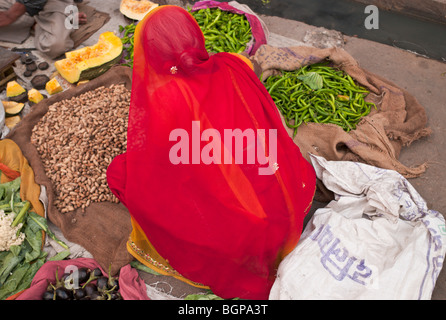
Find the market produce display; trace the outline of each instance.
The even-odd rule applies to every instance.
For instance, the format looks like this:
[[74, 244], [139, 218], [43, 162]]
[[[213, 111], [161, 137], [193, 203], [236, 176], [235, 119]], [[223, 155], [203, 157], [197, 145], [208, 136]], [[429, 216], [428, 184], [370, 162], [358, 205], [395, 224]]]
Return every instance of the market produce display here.
[[113, 158], [126, 151], [128, 113], [130, 97], [130, 91], [120, 84], [107, 87], [101, 87], [72, 98], [57, 102], [50, 106], [47, 112], [32, 129], [31, 141], [35, 146], [42, 160], [46, 174], [53, 184], [56, 196], [54, 204], [62, 214], [80, 208], [84, 209], [93, 202], [111, 201], [117, 203], [117, 199], [109, 190], [106, 177], [106, 171]]
[[288, 127], [294, 129], [294, 137], [297, 133], [298, 127], [304, 123], [310, 122], [321, 123], [330, 123], [338, 125], [348, 132], [355, 129], [357, 124], [362, 118], [370, 113], [372, 107], [377, 107], [372, 103], [364, 100], [369, 91], [359, 85], [347, 74], [340, 70], [329, 66], [327, 62], [305, 66], [295, 71], [282, 71], [280, 75], [271, 76], [267, 78], [264, 84], [284, 118]]
[[54, 257], [54, 260], [65, 258], [69, 253], [68, 247], [62, 241], [58, 240], [52, 232], [48, 229], [47, 220], [36, 213], [30, 210], [30, 202], [21, 200], [20, 191], [21, 178], [19, 177], [14, 180], [6, 183], [0, 184], [0, 299], [4, 299], [22, 290], [28, 288], [35, 274], [44, 263], [48, 254], [42, 250], [42, 231], [46, 233], [66, 249], [59, 255]]
[[59, 269], [56, 269], [55, 277], [56, 281], [53, 283], [50, 282], [46, 290], [42, 296], [42, 300], [122, 300], [122, 297], [119, 291], [119, 278], [111, 276], [108, 277], [98, 268], [91, 270], [87, 268], [78, 268], [76, 278], [73, 273], [65, 273], [59, 278], [58, 273]]
[[160, 5], [147, 0], [121, 0], [120, 7], [120, 12], [124, 15], [130, 19], [135, 20], [142, 20], [147, 13]]
[[66, 58], [55, 62], [55, 67], [62, 77], [72, 84], [82, 80], [89, 80], [97, 77], [105, 72], [112, 66], [120, 61], [122, 53], [123, 46], [120, 38], [110, 31], [108, 31], [101, 34], [98, 41], [95, 45], [79, 49], [65, 53]]
[[241, 53], [246, 50], [247, 45], [252, 38], [251, 27], [245, 15], [234, 13], [216, 8], [207, 8], [194, 11], [191, 12], [192, 16], [196, 19], [204, 35], [205, 39], [206, 49], [210, 52], [230, 52]]
[[120, 25], [119, 27], [119, 31], [121, 35], [121, 40], [123, 44], [124, 48], [124, 50], [123, 57], [124, 61], [123, 65], [131, 67], [133, 67], [134, 44], [134, 34], [136, 26], [135, 22], [125, 26]]

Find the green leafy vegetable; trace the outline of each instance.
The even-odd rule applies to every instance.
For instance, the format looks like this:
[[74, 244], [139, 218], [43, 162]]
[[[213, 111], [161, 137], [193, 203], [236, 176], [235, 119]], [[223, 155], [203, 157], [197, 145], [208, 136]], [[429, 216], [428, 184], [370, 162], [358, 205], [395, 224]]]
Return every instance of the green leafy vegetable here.
[[23, 201], [20, 197], [20, 189], [21, 181], [20, 177], [10, 182], [0, 184], [0, 210], [9, 215], [13, 215], [11, 226], [21, 228], [17, 231], [25, 234], [23, 242], [19, 245], [11, 245], [7, 251], [0, 251], [0, 299], [2, 300], [29, 287], [34, 276], [39, 269], [45, 262], [48, 254], [42, 250], [43, 244], [42, 232], [44, 232], [66, 249], [51, 260], [64, 259], [69, 255], [69, 249], [67, 245], [61, 241], [57, 239], [48, 227], [46, 219], [31, 211], [30, 210], [31, 205], [29, 201]]
[[140, 262], [136, 260], [134, 260], [130, 262], [131, 267], [135, 268], [135, 269], [143, 271], [151, 274], [158, 275], [160, 274], [158, 273], [152, 269], [144, 265]]

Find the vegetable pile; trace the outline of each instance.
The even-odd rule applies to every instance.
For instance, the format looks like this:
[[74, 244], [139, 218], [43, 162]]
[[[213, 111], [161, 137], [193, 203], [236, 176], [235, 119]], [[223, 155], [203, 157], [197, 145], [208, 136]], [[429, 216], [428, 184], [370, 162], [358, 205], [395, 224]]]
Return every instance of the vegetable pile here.
[[298, 127], [304, 123], [310, 122], [321, 123], [330, 123], [338, 125], [348, 132], [355, 129], [361, 118], [369, 114], [373, 105], [376, 109], [375, 103], [364, 101], [369, 91], [357, 84], [348, 74], [329, 66], [328, 61], [303, 67], [293, 71], [282, 71], [281, 75], [271, 76], [267, 78], [264, 84], [284, 118], [288, 127], [294, 130], [294, 137], [297, 133]]
[[222, 10], [218, 8], [207, 8], [191, 12], [192, 16], [196, 19], [204, 35], [206, 48], [210, 52], [230, 52], [241, 53], [245, 50], [247, 45], [252, 38], [251, 27], [245, 15], [243, 15]]
[[119, 278], [111, 276], [109, 277], [105, 276], [99, 268], [91, 270], [87, 268], [79, 268], [76, 273], [64, 273], [59, 279], [57, 268], [55, 275], [56, 282], [54, 283], [49, 282], [47, 289], [42, 295], [42, 300], [122, 300], [122, 297], [119, 291]]
[[[218, 8], [207, 8], [198, 10], [193, 12], [189, 10], [198, 23], [204, 35], [206, 48], [210, 52], [216, 53], [219, 52], [230, 52], [241, 53], [246, 50], [247, 44], [252, 40], [252, 34], [250, 25], [245, 15], [238, 14], [222, 10]], [[134, 45], [134, 36], [136, 23], [132, 23], [125, 26], [119, 25], [119, 31], [121, 35], [121, 40], [124, 46], [123, 65], [133, 67]]]
[[134, 44], [134, 35], [136, 27], [136, 23], [131, 23], [131, 24], [124, 26], [120, 25], [119, 27], [119, 31], [122, 36], [121, 35], [121, 40], [123, 44], [124, 48], [124, 53], [123, 58], [125, 61], [122, 65], [133, 67]]
[[45, 262], [48, 253], [42, 250], [43, 238], [42, 231], [46, 233], [66, 249], [50, 260], [64, 259], [69, 254], [69, 250], [66, 244], [56, 238], [47, 225], [47, 220], [34, 212], [30, 211], [30, 201], [23, 201], [20, 197], [20, 190], [21, 178], [20, 177], [10, 182], [0, 184], [0, 210], [1, 215], [0, 222], [0, 266], [0, 299], [4, 299], [16, 293], [28, 288], [34, 276], [39, 269]]

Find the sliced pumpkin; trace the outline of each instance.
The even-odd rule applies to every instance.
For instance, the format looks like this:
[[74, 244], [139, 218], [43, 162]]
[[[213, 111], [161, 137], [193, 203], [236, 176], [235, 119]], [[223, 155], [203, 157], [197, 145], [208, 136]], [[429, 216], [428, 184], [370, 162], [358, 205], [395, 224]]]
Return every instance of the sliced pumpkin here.
[[54, 78], [52, 79], [46, 83], [45, 88], [47, 92], [51, 95], [53, 95], [59, 92], [63, 91], [63, 89], [62, 87], [57, 80], [57, 78]]
[[10, 97], [14, 97], [19, 96], [27, 91], [26, 90], [26, 89], [21, 86], [17, 81], [13, 80], [14, 81], [9, 81], [7, 84], [6, 92], [6, 96], [9, 98]]
[[5, 125], [10, 129], [11, 129], [21, 121], [21, 119], [19, 115], [14, 116], [5, 118]]
[[159, 6], [159, 5], [150, 1], [144, 0], [122, 0], [120, 4], [120, 12], [127, 17], [134, 20], [142, 20], [147, 13], [153, 9]]
[[65, 53], [66, 58], [55, 62], [55, 67], [62, 77], [72, 84], [83, 80], [90, 80], [102, 74], [112, 66], [120, 61], [123, 49], [123, 45], [121, 39], [112, 32], [104, 32], [99, 36], [99, 40], [95, 45], [79, 49]]
[[36, 104], [45, 98], [43, 96], [37, 89], [33, 88], [32, 89], [28, 91], [28, 100]]
[[19, 114], [23, 109], [25, 105], [24, 103], [20, 103], [12, 101], [2, 101], [3, 106], [5, 111], [5, 116], [7, 117], [11, 117]]

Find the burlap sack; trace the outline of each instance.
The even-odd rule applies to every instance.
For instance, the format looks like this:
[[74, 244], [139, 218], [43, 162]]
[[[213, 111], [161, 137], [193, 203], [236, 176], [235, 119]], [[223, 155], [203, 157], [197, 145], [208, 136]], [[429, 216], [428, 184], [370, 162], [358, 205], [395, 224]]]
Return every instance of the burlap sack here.
[[[294, 140], [308, 161], [310, 153], [321, 156], [329, 160], [338, 160], [362, 162], [381, 168], [395, 170], [406, 178], [419, 177], [426, 169], [426, 163], [413, 167], [404, 166], [398, 159], [401, 149], [416, 140], [429, 135], [432, 131], [426, 127], [427, 117], [425, 110], [413, 96], [393, 83], [360, 67], [356, 60], [344, 50], [339, 48], [330, 48], [322, 49], [304, 46], [279, 48], [263, 44], [252, 59], [260, 66], [263, 80], [272, 75], [278, 74], [281, 70], [292, 71], [304, 66], [320, 62], [328, 59], [336, 66], [343, 70], [359, 83], [371, 92], [365, 100], [375, 102], [378, 108], [362, 119], [357, 128], [348, 133], [338, 126], [333, 124], [326, 124], [310, 123], [300, 126]], [[319, 182], [315, 199], [321, 201], [329, 201], [333, 195]], [[288, 128], [284, 123], [291, 137], [293, 136], [293, 130]]]
[[47, 112], [49, 106], [56, 102], [74, 97], [101, 86], [109, 86], [113, 84], [124, 84], [129, 91], [131, 87], [132, 72], [129, 67], [112, 67], [108, 72], [86, 84], [66, 90], [40, 102], [32, 107], [30, 113], [26, 115], [18, 125], [6, 136], [19, 146], [34, 172], [36, 184], [45, 185], [48, 196], [48, 207], [47, 218], [60, 228], [67, 240], [79, 244], [90, 252], [103, 269], [107, 270], [112, 262], [112, 275], [123, 266], [129, 263], [132, 259], [131, 255], [127, 252], [126, 245], [131, 229], [130, 216], [127, 209], [121, 204], [116, 204], [108, 202], [94, 203], [87, 207], [84, 213], [79, 209], [73, 212], [64, 214], [59, 212], [54, 205], [55, 194], [53, 184], [46, 175], [44, 167], [36, 148], [30, 141], [32, 129]]

